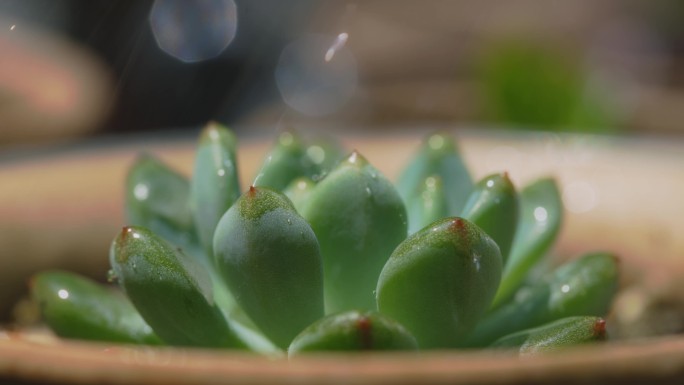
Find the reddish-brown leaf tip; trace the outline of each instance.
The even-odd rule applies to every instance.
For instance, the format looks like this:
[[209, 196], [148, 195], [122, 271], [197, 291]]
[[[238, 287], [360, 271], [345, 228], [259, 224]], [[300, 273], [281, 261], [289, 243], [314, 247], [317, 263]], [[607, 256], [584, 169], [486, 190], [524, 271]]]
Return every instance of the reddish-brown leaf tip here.
[[366, 350], [370, 350], [373, 346], [372, 331], [372, 322], [370, 317], [362, 315], [358, 319], [356, 323], [357, 330], [359, 331], [359, 336], [361, 344], [362, 349]]
[[595, 337], [599, 339], [605, 339], [606, 333], [606, 322], [604, 319], [600, 318], [595, 323], [593, 327], [593, 332]]

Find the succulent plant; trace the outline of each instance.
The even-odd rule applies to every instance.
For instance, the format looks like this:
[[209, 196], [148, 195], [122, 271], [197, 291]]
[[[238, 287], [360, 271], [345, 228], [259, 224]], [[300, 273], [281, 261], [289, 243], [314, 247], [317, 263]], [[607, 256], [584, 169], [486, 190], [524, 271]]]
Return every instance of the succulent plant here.
[[500, 348], [517, 348], [521, 356], [531, 356], [546, 352], [555, 351], [567, 346], [596, 341], [600, 341], [606, 339], [605, 320], [599, 317], [587, 316], [577, 316], [564, 318], [558, 320], [539, 327], [523, 330], [503, 337], [495, 342], [490, 346]]
[[290, 356], [321, 350], [400, 350], [491, 347], [511, 347], [526, 355], [605, 338], [605, 320], [618, 284], [617, 259], [608, 253], [595, 253], [570, 260], [533, 283], [530, 273], [549, 252], [559, 232], [563, 210], [556, 182], [547, 176], [517, 190], [506, 171], [473, 182], [453, 138], [444, 133], [429, 135], [399, 178], [396, 187], [356, 150], [345, 156], [340, 146], [328, 140], [311, 141], [292, 131], [281, 133], [251, 186], [243, 189], [239, 184], [236, 138], [226, 127], [211, 122], [200, 136], [193, 174], [190, 180], [147, 154], [132, 164], [126, 183], [126, 210], [129, 223], [115, 236], [110, 249], [111, 279], [118, 281], [119, 291], [64, 271], [47, 271], [34, 276], [31, 287], [47, 324], [62, 337], [130, 343], [241, 349]]

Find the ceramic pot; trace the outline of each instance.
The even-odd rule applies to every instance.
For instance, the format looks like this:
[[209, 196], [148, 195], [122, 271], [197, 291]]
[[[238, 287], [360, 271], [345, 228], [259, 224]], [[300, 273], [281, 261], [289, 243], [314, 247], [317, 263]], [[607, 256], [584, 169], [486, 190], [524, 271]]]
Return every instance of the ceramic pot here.
[[[684, 378], [684, 337], [674, 336], [620, 340], [596, 346], [578, 348], [543, 357], [527, 359], [485, 352], [468, 353], [451, 351], [408, 354], [317, 355], [292, 361], [262, 358], [251, 354], [187, 349], [135, 347], [61, 340], [31, 333], [4, 330], [0, 335], [0, 382], [38, 383], [181, 384], [214, 383], [346, 383], [367, 384], [452, 383], [456, 384], [573, 383], [680, 383]], [[681, 141], [640, 140], [605, 137], [500, 132], [460, 131], [458, 135], [464, 156], [475, 178], [505, 169], [518, 186], [538, 176], [553, 174], [558, 178], [568, 212], [554, 256], [564, 258], [599, 249], [618, 253], [628, 298], [618, 298], [619, 307], [613, 316], [625, 336], [624, 324], [644, 322], [644, 313], [656, 295], [672, 302], [672, 310], [684, 302], [679, 278], [684, 271], [684, 237], [679, 236], [684, 228], [684, 154]], [[167, 140], [156, 142], [133, 140], [118, 144], [102, 142], [43, 153], [7, 156], [0, 162], [0, 251], [0, 309], [7, 320], [16, 301], [25, 291], [27, 278], [44, 268], [64, 268], [102, 279], [106, 273], [108, 245], [122, 225], [123, 181], [126, 169], [141, 150], [153, 153], [187, 174], [192, 168], [194, 140]], [[344, 140], [348, 148], [356, 148], [389, 177], [394, 179], [426, 131], [409, 130], [390, 134], [353, 134]], [[242, 139], [239, 159], [244, 186], [248, 185], [271, 141], [259, 136]], [[684, 317], [677, 311], [666, 313], [675, 332]], [[649, 322], [660, 323], [655, 315]]]

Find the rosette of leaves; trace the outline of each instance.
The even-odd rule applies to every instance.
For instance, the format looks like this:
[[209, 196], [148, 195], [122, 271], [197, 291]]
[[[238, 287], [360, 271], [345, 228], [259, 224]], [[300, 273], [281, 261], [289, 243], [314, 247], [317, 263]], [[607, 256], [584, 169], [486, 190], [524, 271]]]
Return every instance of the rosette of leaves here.
[[347, 153], [331, 141], [309, 140], [294, 132], [281, 133], [251, 186], [240, 186], [236, 137], [225, 127], [213, 122], [204, 129], [198, 143], [193, 174], [189, 179], [148, 154], [133, 163], [126, 181], [126, 210], [129, 223], [115, 236], [110, 248], [111, 277], [119, 286], [107, 287], [67, 272], [46, 271], [33, 278], [31, 287], [46, 322], [56, 333], [63, 337], [131, 343], [249, 350], [269, 354], [299, 355], [314, 351], [446, 349], [495, 346], [518, 349], [522, 353], [550, 351], [557, 347], [604, 339], [604, 324], [618, 281], [616, 258], [606, 253], [595, 253], [570, 260], [532, 282], [530, 273], [550, 251], [559, 232], [563, 211], [556, 181], [546, 176], [517, 189], [507, 173], [492, 174], [473, 181], [453, 138], [443, 133], [428, 136], [394, 185], [357, 150]]

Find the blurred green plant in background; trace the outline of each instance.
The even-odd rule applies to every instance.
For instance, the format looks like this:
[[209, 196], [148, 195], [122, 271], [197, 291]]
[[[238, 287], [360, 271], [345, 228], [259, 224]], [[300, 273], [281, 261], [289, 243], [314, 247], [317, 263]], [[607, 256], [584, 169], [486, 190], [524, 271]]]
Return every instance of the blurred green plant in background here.
[[618, 117], [616, 111], [610, 108], [609, 95], [602, 93], [600, 88], [592, 87], [590, 73], [583, 68], [580, 60], [534, 44], [528, 41], [506, 41], [492, 44], [478, 60], [477, 76], [482, 86], [484, 105], [484, 119], [506, 126], [534, 129], [603, 133], [616, 131]]

